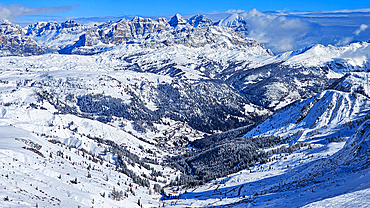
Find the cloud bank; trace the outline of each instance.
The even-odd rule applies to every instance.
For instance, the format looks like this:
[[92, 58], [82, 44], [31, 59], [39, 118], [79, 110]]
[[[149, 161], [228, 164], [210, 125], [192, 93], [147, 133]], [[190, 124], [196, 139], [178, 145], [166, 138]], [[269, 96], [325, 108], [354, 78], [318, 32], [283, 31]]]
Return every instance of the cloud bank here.
[[222, 14], [232, 12], [238, 14], [246, 20], [248, 29], [247, 36], [265, 44], [266, 47], [271, 49], [275, 53], [279, 53], [294, 50], [299, 50], [317, 44], [343, 46], [355, 41], [368, 41], [370, 38], [370, 30], [367, 29], [370, 25], [370, 9], [352, 10], [325, 11], [303, 12], [288, 12], [284, 11], [266, 12], [262, 12], [255, 9], [247, 11], [230, 10]]
[[78, 5], [73, 6], [69, 5], [69, 6], [49, 7], [32, 7], [24, 6], [19, 4], [5, 5], [1, 5], [0, 3], [0, 20], [3, 21], [1, 20], [17, 21], [19, 16], [34, 15], [40, 14], [59, 13], [67, 12], [74, 8], [74, 7]]
[[275, 52], [281, 52], [296, 49], [308, 44], [312, 44], [311, 36], [316, 36], [317, 31], [321, 30], [317, 24], [306, 21], [296, 18], [290, 18], [283, 16], [261, 12], [254, 9], [249, 11], [243, 12], [238, 15], [242, 16], [246, 20], [247, 24], [248, 32], [247, 36], [261, 42], [265, 43], [267, 47], [271, 48]]

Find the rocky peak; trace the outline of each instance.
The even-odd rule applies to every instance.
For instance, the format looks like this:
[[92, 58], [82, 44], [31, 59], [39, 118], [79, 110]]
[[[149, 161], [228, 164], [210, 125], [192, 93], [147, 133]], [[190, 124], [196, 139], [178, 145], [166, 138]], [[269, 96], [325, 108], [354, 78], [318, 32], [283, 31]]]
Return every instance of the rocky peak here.
[[147, 23], [153, 21], [149, 18], [145, 18], [137, 16], [135, 17], [131, 20], [131, 22], [136, 23]]
[[159, 24], [167, 25], [168, 23], [166, 18], [160, 18], [153, 20]]
[[25, 27], [26, 32], [27, 30], [26, 35], [28, 35], [35, 34], [39, 29], [46, 26], [47, 22], [39, 22], [26, 26], [28, 27]]
[[199, 15], [196, 15], [192, 17], [188, 20], [188, 23], [194, 27], [199, 27], [197, 26], [201, 27], [212, 26], [214, 24], [213, 21], [206, 17], [206, 16], [198, 14]]
[[6, 20], [4, 20], [0, 25], [0, 34], [7, 35], [22, 35], [23, 33], [23, 31], [21, 27], [17, 25], [13, 24], [10, 22]]
[[173, 27], [180, 26], [185, 26], [187, 24], [187, 20], [180, 15], [181, 14], [177, 14], [173, 16], [168, 23]]
[[52, 22], [48, 22], [45, 26], [45, 27], [40, 28], [37, 32], [38, 36], [39, 35], [44, 32], [47, 31], [54, 31], [54, 30], [58, 31], [62, 29], [61, 25], [58, 22], [54, 21], [50, 21]]
[[233, 29], [238, 32], [245, 33], [247, 32], [247, 23], [245, 19], [243, 17], [236, 13], [232, 14], [228, 17], [222, 20], [220, 20], [217, 24], [218, 26], [229, 27]]
[[77, 27], [81, 25], [77, 23], [73, 20], [68, 20], [66, 21], [62, 23], [61, 22], [61, 26], [64, 28], [68, 28]]
[[51, 22], [39, 22], [35, 24], [31, 25], [30, 25], [25, 29], [27, 30], [26, 35], [33, 35], [40, 36], [46, 31], [56, 30], [60, 30], [61, 28], [60, 24], [58, 22], [54, 21], [49, 21]]
[[140, 38], [147, 35], [151, 33], [158, 32], [163, 30], [167, 30], [169, 28], [169, 24], [168, 24], [166, 19], [162, 18], [154, 20], [147, 18], [136, 17], [130, 22], [128, 22], [129, 28], [130, 26], [131, 37], [138, 38]]
[[61, 32], [59, 31], [66, 30], [74, 30], [73, 28], [81, 27], [81, 25], [72, 20], [68, 20], [62, 23], [59, 23], [55, 21], [45, 22], [39, 22], [35, 24], [29, 26], [25, 28], [27, 31], [26, 35], [32, 35], [30, 36], [37, 35], [35, 36], [47, 35], [49, 32], [54, 31]]
[[166, 19], [164, 18], [159, 18], [154, 20], [149, 18], [135, 17], [129, 22], [128, 23], [132, 25], [135, 25], [135, 27], [155, 27], [160, 25], [164, 25], [164, 26], [168, 24]]

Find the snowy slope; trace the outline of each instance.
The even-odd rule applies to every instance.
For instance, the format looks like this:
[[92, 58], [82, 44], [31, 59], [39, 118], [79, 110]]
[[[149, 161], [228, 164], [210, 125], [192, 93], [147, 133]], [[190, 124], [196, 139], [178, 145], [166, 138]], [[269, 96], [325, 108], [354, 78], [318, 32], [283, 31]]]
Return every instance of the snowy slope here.
[[[114, 166], [108, 166], [108, 162], [97, 163], [93, 162], [83, 153], [76, 148], [67, 148], [68, 146], [50, 143], [44, 138], [36, 133], [12, 126], [0, 126], [1, 132], [0, 137], [3, 144], [0, 148], [1, 166], [1, 171], [0, 186], [3, 191], [0, 192], [1, 199], [0, 206], [5, 207], [48, 207], [52, 206], [59, 207], [70, 207], [74, 206], [85, 207], [117, 207], [121, 206], [140, 207], [137, 203], [139, 199], [146, 207], [150, 207], [159, 203], [154, 199], [161, 197], [157, 194], [149, 195], [148, 190], [142, 187], [134, 188], [135, 196], [130, 192], [128, 197], [124, 197], [123, 201], [119, 201], [109, 198], [109, 193], [111, 193], [114, 187], [119, 191], [126, 191], [133, 182], [126, 175], [116, 172]], [[58, 155], [58, 153], [63, 153], [63, 155]], [[136, 183], [133, 187], [137, 187]]]
[[[309, 99], [300, 102], [298, 101], [286, 107], [266, 120], [256, 128], [246, 134], [246, 136], [269, 135], [289, 136], [293, 137], [295, 142], [299, 141], [316, 140], [315, 138], [322, 139], [322, 136], [329, 137], [344, 136], [348, 134], [353, 135], [352, 128], [356, 127], [355, 121], [360, 119], [369, 113], [370, 104], [368, 98], [361, 95], [328, 90], [321, 93]], [[320, 132], [320, 134], [314, 133], [316, 132]]]
[[[34, 92], [30, 87], [33, 83], [28, 79], [21, 88], [22, 75], [2, 73], [1, 92], [0, 140], [5, 144], [0, 146], [1, 163], [2, 167], [0, 183], [1, 189], [6, 191], [0, 193], [2, 199], [0, 205], [6, 207], [33, 207], [37, 205], [44, 207], [52, 206], [63, 207], [77, 206], [86, 207], [105, 207], [110, 206], [114, 207], [123, 206], [139, 207], [138, 200], [147, 208], [159, 204], [160, 194], [154, 192], [154, 183], [163, 186], [167, 180], [175, 177], [176, 171], [159, 165], [153, 160], [160, 161], [163, 156], [168, 154], [132, 133], [121, 129], [118, 123], [111, 125], [92, 120], [71, 115], [56, 114], [57, 110], [48, 102], [38, 102]], [[140, 185], [126, 174], [121, 173], [117, 162], [121, 151], [126, 152], [124, 159], [126, 167], [138, 176], [144, 174], [150, 179], [149, 183], [152, 195], [149, 194], [148, 185]], [[119, 201], [108, 198], [114, 186], [119, 191], [127, 192], [128, 196]], [[161, 175], [155, 177], [151, 175], [154, 170], [160, 171]], [[34, 74], [27, 74], [28, 78], [35, 78]], [[186, 127], [180, 130], [187, 131], [192, 128]], [[134, 131], [133, 127], [127, 126], [129, 130]], [[167, 130], [166, 125], [162, 125], [163, 130]], [[131, 183], [133, 191], [128, 191]], [[132, 160], [135, 156], [139, 159]], [[173, 122], [169, 118], [168, 122]], [[135, 165], [135, 161], [140, 163]]]
[[287, 65], [302, 65], [306, 67], [315, 66], [321, 66], [328, 65], [333, 71], [337, 72], [362, 71], [368, 71], [369, 63], [368, 64], [369, 42], [357, 42], [341, 47], [317, 45], [307, 49], [303, 52], [297, 54], [291, 53], [289, 59], [284, 63]]
[[[334, 87], [342, 90], [327, 90], [309, 99], [298, 101], [280, 110], [245, 135], [247, 137], [253, 137], [279, 136], [285, 143], [262, 151], [271, 152], [267, 163], [257, 164], [249, 170], [244, 170], [226, 177], [214, 180], [204, 185], [183, 192], [179, 200], [169, 200], [168, 204], [174, 204], [178, 207], [189, 206], [193, 207], [214, 206], [246, 207], [250, 206], [261, 207], [286, 207], [286, 203], [293, 207], [299, 207], [307, 205], [307, 207], [330, 206], [348, 207], [355, 206], [366, 207], [368, 201], [368, 191], [370, 183], [368, 150], [370, 107], [368, 97], [356, 91], [351, 91], [351, 86], [363, 85], [367, 92], [366, 73], [353, 73], [338, 81]], [[352, 81], [349, 87], [348, 80]]]
[[230, 27], [234, 29], [234, 30], [242, 33], [246, 35], [248, 30], [247, 23], [247, 22], [243, 17], [236, 13], [233, 13], [228, 17], [224, 19], [222, 19], [216, 24], [219, 26]]
[[[230, 17], [215, 23], [203, 15], [197, 15], [189, 19], [176, 15], [169, 21], [163, 18], [155, 19], [136, 17], [132, 20], [123, 20], [96, 25], [80, 25], [71, 20], [63, 23], [41, 22], [23, 29], [6, 21], [0, 26], [1, 44], [0, 73], [0, 139], [4, 145], [0, 145], [1, 168], [0, 185], [0, 206], [9, 207], [53, 206], [110, 207], [156, 207], [160, 205], [183, 207], [230, 206], [284, 207], [289, 203], [292, 207], [309, 206], [326, 206], [335, 203], [339, 206], [364, 206], [368, 201], [369, 182], [368, 165], [368, 131], [370, 112], [368, 67], [368, 42], [354, 43], [344, 47], [318, 45], [301, 50], [275, 55], [261, 44], [247, 37], [247, 21], [233, 13]], [[186, 174], [196, 179], [194, 185], [177, 186]], [[114, 188], [125, 193], [123, 199], [118, 201], [109, 196]], [[209, 163], [214, 163], [213, 172], [200, 179], [199, 175]], [[250, 153], [250, 158], [237, 158], [233, 162], [227, 159]], [[174, 165], [175, 157], [186, 158]], [[199, 146], [189, 146], [196, 139]], [[164, 194], [159, 193], [164, 186]], [[212, 158], [215, 154], [221, 158]]]

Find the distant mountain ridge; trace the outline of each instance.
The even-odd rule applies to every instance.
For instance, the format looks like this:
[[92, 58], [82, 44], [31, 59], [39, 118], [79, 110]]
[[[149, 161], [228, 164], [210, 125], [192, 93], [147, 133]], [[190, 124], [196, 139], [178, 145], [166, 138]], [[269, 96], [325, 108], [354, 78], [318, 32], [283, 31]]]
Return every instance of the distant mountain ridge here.
[[[203, 15], [196, 15], [187, 20], [180, 15], [176, 14], [169, 21], [164, 18], [152, 19], [148, 18], [136, 17], [131, 20], [122, 19], [116, 22], [111, 21], [98, 25], [89, 26], [79, 24], [72, 20], [68, 20], [62, 23], [58, 23], [54, 21], [48, 22], [39, 22], [28, 26], [24, 28], [9, 22], [2, 23], [2, 28], [0, 34], [2, 38], [2, 44], [0, 50], [4, 51], [0, 56], [19, 55], [36, 55], [48, 53], [79, 54], [94, 54], [112, 49], [112, 47], [122, 44], [140, 44], [149, 47], [158, 47], [158, 45], [181, 44], [192, 47], [202, 47], [207, 44], [220, 42], [218, 46], [227, 47], [232, 47], [242, 45], [247, 46], [252, 40], [243, 37], [247, 30], [245, 22], [241, 17], [230, 16], [227, 20], [215, 22]], [[217, 39], [207, 40], [211, 37], [215, 37], [217, 35], [224, 36], [226, 40]], [[13, 48], [20, 48], [22, 45], [24, 49], [9, 49], [11, 44]], [[12, 44], [3, 39], [10, 39], [13, 38]], [[20, 41], [24, 39], [29, 42]], [[263, 44], [258, 45], [264, 48]], [[19, 41], [14, 41], [16, 37]]]

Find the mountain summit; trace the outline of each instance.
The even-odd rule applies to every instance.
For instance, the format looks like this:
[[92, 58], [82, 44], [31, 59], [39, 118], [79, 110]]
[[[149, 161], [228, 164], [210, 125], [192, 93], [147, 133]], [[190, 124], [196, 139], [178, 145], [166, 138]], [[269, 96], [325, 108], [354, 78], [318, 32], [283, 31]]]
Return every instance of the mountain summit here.
[[180, 26], [185, 26], [187, 22], [187, 20], [180, 15], [178, 14], [175, 15], [170, 19], [168, 23], [173, 27]]
[[188, 23], [194, 27], [201, 27], [212, 26], [214, 24], [213, 21], [208, 18], [204, 15], [197, 14], [199, 15], [196, 15], [192, 17], [188, 20]]

